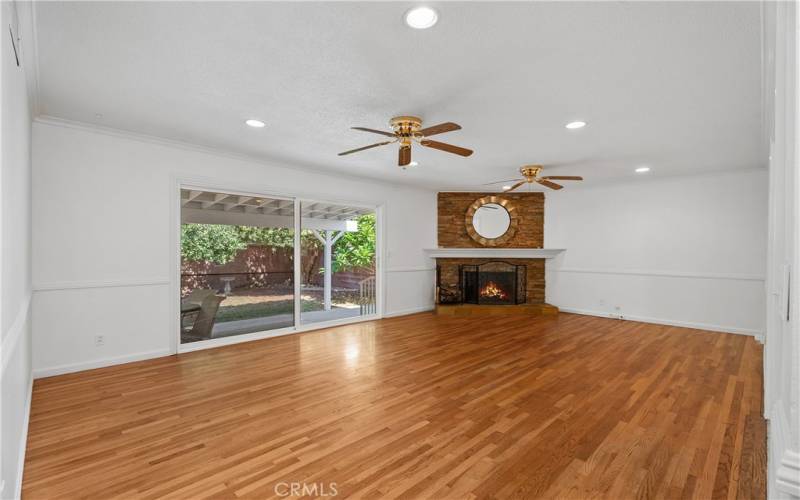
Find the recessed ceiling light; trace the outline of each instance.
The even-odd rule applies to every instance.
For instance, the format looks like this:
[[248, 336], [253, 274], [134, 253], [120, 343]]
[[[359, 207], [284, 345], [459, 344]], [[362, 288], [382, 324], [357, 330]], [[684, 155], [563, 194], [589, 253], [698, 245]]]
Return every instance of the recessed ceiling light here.
[[438, 20], [438, 13], [432, 8], [423, 6], [414, 8], [408, 11], [405, 16], [405, 21], [409, 27], [417, 29], [426, 29], [435, 25]]
[[506, 185], [502, 186], [503, 191], [504, 190], [508, 190], [511, 189], [511, 186], [509, 185]]
[[265, 127], [265, 123], [262, 121], [255, 119], [249, 119], [244, 122], [249, 126], [255, 128], [261, 128]]
[[578, 129], [582, 128], [586, 126], [586, 122], [582, 121], [572, 121], [564, 126], [568, 129]]
[[414, 167], [418, 166], [418, 162], [414, 161], [411, 161], [408, 165], [408, 166], [413, 167]]
[[650, 167], [644, 166], [643, 167], [639, 167], [635, 169], [635, 172], [638, 173], [645, 173], [650, 171]]

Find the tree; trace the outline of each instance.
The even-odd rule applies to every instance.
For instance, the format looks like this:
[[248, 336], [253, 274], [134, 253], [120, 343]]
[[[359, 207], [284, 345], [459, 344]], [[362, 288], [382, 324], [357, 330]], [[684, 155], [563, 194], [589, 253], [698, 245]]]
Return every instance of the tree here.
[[181, 254], [183, 259], [187, 261], [202, 261], [223, 264], [227, 263], [234, 259], [237, 253], [247, 247], [246, 242], [240, 236], [237, 226], [201, 224], [182, 224], [181, 229]]
[[[181, 254], [184, 261], [198, 261], [219, 264], [225, 264], [233, 260], [239, 251], [246, 249], [248, 245], [259, 245], [275, 248], [292, 248], [294, 244], [293, 230], [288, 228], [266, 228], [246, 226], [203, 224], [182, 224], [181, 229]], [[358, 230], [354, 232], [347, 232], [334, 244], [333, 272], [357, 268], [374, 269], [375, 261], [376, 239], [375, 229], [376, 221], [374, 214], [360, 216], [357, 220]], [[310, 230], [303, 230], [301, 234], [301, 243], [304, 254], [303, 273], [307, 281], [311, 281], [317, 259], [321, 251], [321, 244]]]
[[332, 266], [334, 272], [357, 268], [363, 268], [374, 269], [376, 248], [376, 219], [374, 214], [362, 215], [357, 219], [358, 227], [357, 232], [346, 232], [334, 245], [334, 254]]

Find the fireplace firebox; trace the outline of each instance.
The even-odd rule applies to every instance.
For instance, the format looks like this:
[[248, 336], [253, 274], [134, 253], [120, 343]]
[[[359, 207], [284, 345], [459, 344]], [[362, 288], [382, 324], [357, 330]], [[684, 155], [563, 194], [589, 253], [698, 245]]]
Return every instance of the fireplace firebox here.
[[525, 265], [517, 265], [502, 261], [491, 261], [476, 265], [464, 264], [459, 266], [459, 282], [455, 288], [451, 286], [444, 286], [440, 281], [440, 273], [437, 273], [437, 288], [439, 292], [439, 303], [444, 304], [462, 303], [496, 305], [511, 305], [522, 304], [526, 302], [526, 278], [527, 274]]

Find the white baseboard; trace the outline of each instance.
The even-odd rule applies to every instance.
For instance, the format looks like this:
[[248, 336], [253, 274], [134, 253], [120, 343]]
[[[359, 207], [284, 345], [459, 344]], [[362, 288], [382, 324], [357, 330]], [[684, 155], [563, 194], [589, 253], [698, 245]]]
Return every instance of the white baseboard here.
[[345, 318], [323, 322], [304, 324], [297, 327], [289, 327], [272, 330], [235, 335], [185, 344], [178, 345], [178, 353], [185, 353], [248, 342], [289, 335], [304, 333], [363, 322], [378, 320], [380, 316], [376, 314], [364, 315], [366, 316]]
[[[763, 331], [718, 325], [656, 318], [623, 314], [621, 319], [640, 322], [704, 330], [716, 332], [746, 335], [752, 336], [763, 343]], [[606, 318], [619, 319], [618, 316], [612, 313], [567, 307], [558, 306], [559, 310], [563, 312], [594, 316]]]
[[435, 309], [435, 305], [432, 304], [419, 307], [400, 310], [397, 311], [387, 312], [383, 315], [384, 318], [388, 318], [409, 315], [418, 313], [431, 311]]
[[16, 500], [21, 499], [22, 493], [22, 485], [26, 452], [28, 431], [32, 398], [33, 382], [32, 375], [29, 380], [26, 399], [24, 407], [24, 414], [18, 451], [18, 468], [14, 494], [13, 498]]
[[174, 353], [168, 348], [143, 352], [128, 355], [106, 358], [78, 363], [68, 364], [45, 368], [35, 369], [33, 372], [33, 378], [36, 379], [87, 370], [139, 361], [168, 356]]
[[[341, 320], [307, 325], [297, 329], [282, 329], [274, 331], [261, 332], [226, 338], [214, 339], [210, 341], [188, 345], [179, 348], [180, 353], [188, 352], [244, 342], [334, 327], [349, 324], [380, 319], [379, 315], [371, 315], [357, 319], [345, 318]], [[163, 349], [95, 360], [79, 363], [68, 364], [51, 367], [35, 369], [32, 378], [36, 379], [93, 369], [168, 356], [174, 354], [170, 348]], [[391, 317], [408, 315], [433, 310], [434, 305], [427, 305], [422, 307], [396, 311], [383, 315], [383, 317]]]
[[769, 471], [768, 498], [779, 498], [800, 497], [800, 452], [791, 449], [789, 422], [783, 403], [780, 399], [773, 406], [770, 412], [768, 432], [768, 467]]

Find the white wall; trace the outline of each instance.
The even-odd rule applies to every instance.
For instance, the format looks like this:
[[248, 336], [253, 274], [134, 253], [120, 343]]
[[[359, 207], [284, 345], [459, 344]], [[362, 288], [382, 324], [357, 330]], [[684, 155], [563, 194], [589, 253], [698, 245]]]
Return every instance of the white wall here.
[[767, 170], [755, 170], [688, 177], [641, 177], [626, 183], [593, 187], [574, 187], [545, 195], [545, 247], [566, 248], [565, 252], [547, 265], [547, 301], [565, 310], [602, 315], [622, 315], [630, 319], [757, 335], [762, 335], [764, 330], [767, 199]]
[[[173, 351], [175, 335], [172, 331], [170, 277], [177, 258], [170, 239], [176, 206], [171, 206], [175, 177], [207, 180], [231, 189], [384, 205], [386, 244], [386, 315], [400, 314], [432, 308], [433, 268], [420, 249], [435, 246], [435, 192], [368, 181], [316, 174], [294, 168], [267, 164], [135, 136], [52, 121], [35, 121], [33, 129], [34, 152], [33, 159], [34, 374], [40, 376], [165, 354]], [[96, 347], [94, 340], [96, 334], [105, 335], [105, 346]]]
[[778, 2], [763, 4], [764, 38], [766, 125], [765, 131], [770, 144], [769, 187], [769, 235], [767, 285], [768, 297], [765, 357], [765, 416], [769, 419], [768, 434], [768, 499], [800, 498], [800, 298], [800, 177], [798, 170], [800, 139], [797, 119], [800, 108], [797, 89], [799, 65], [798, 60], [800, 37], [800, 13], [795, 2]]
[[[2, 89], [2, 102], [0, 106], [2, 145], [0, 182], [1, 212], [2, 264], [0, 268], [1, 295], [0, 306], [2, 369], [2, 395], [0, 403], [0, 444], [2, 451], [0, 458], [3, 485], [0, 498], [19, 497], [30, 396], [31, 372], [31, 325], [30, 321], [31, 275], [31, 184], [30, 139], [31, 119], [30, 104], [26, 86], [27, 53], [21, 52], [24, 66], [18, 67], [8, 31], [9, 24], [14, 25], [16, 32], [26, 43], [29, 39], [25, 15], [30, 12], [21, 10], [18, 23], [14, 4], [4, 1], [0, 5], [2, 11], [0, 25], [3, 30], [0, 46], [2, 60], [0, 85]], [[20, 10], [29, 6], [20, 5]]]

